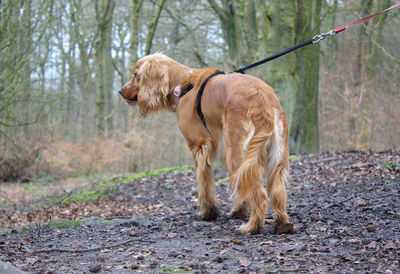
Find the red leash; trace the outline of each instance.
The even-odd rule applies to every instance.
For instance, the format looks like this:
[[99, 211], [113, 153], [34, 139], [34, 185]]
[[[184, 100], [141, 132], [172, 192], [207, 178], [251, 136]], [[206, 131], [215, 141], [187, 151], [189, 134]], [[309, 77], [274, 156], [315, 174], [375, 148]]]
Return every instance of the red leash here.
[[364, 22], [382, 13], [386, 12], [395, 8], [400, 7], [400, 3], [398, 3], [386, 9], [371, 15], [365, 17], [355, 21], [351, 23], [346, 25], [332, 30], [327, 33], [323, 33], [319, 35], [314, 36], [313, 39], [313, 43], [317, 43], [324, 39], [328, 36], [331, 36], [341, 32], [352, 27]]
[[291, 52], [300, 48], [311, 44], [315, 44], [325, 39], [326, 37], [334, 35], [352, 27], [359, 24], [364, 22], [382, 13], [386, 12], [395, 8], [400, 7], [400, 3], [398, 3], [386, 9], [379, 12], [360, 19], [344, 26], [332, 30], [326, 33], [321, 33], [323, 34], [316, 35], [311, 39], [307, 41], [297, 45], [275, 54], [271, 56], [254, 63], [245, 67], [241, 66], [233, 72], [245, 73], [249, 69], [260, 65], [273, 60], [279, 57]]
[[339, 28], [334, 29], [333, 31], [336, 33], [338, 33], [354, 26], [364, 22], [380, 14], [395, 8], [400, 7], [400, 3], [398, 3], [386, 9], [374, 14], [368, 16], [360, 19], [351, 23], [346, 25]]

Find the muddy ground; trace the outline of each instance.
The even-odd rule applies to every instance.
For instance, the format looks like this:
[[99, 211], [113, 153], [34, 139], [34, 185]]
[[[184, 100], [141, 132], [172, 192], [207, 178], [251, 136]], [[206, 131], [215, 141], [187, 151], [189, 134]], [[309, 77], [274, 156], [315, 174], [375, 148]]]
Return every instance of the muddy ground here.
[[[217, 168], [213, 174], [218, 183], [218, 194], [221, 215], [216, 221], [208, 222], [200, 221], [197, 217], [197, 192], [195, 176], [192, 170], [172, 172], [112, 186], [108, 195], [91, 202], [59, 203], [29, 210], [31, 204], [2, 206], [2, 226], [49, 220], [50, 215], [53, 221], [41, 225], [35, 224], [21, 228], [9, 228], [0, 232], [0, 261], [5, 261], [26, 272], [39, 273], [76, 273], [105, 272], [122, 273], [141, 272], [285, 272], [326, 273], [367, 272], [400, 273], [400, 152], [389, 151], [384, 153], [358, 152], [326, 153], [303, 156], [291, 160], [291, 175], [288, 187], [288, 212], [297, 229], [297, 234], [283, 235], [273, 234], [273, 216], [269, 212], [263, 234], [242, 236], [236, 230], [243, 220], [228, 220], [223, 217], [231, 207], [227, 191], [227, 174], [225, 168]], [[72, 219], [85, 219], [75, 222], [61, 222], [55, 218]]]

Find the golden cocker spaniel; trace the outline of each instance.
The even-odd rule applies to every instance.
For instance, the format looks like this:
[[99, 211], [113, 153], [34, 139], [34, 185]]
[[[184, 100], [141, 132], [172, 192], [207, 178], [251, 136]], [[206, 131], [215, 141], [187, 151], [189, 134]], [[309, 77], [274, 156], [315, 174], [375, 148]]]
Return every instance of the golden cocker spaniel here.
[[230, 177], [230, 191], [233, 202], [233, 207], [228, 216], [246, 218], [250, 212], [249, 221], [239, 229], [243, 234], [259, 232], [264, 226], [266, 214], [270, 203], [275, 216], [276, 232], [281, 233], [294, 232], [294, 227], [289, 221], [286, 209], [287, 197], [285, 186], [289, 170], [288, 135], [288, 125], [287, 118], [273, 89], [256, 77], [237, 73], [224, 74], [217, 69], [194, 69], [181, 64], [162, 54], [154, 54], [141, 58], [133, 69], [133, 78], [123, 86], [120, 92], [123, 98], [132, 106], [138, 105], [142, 116], [161, 110], [166, 109], [176, 113], [180, 129], [185, 138], [192, 153], [199, 189], [200, 218], [204, 220], [215, 220], [218, 215], [215, 184], [211, 172], [212, 163], [216, 156], [219, 143], [223, 140], [223, 155]]

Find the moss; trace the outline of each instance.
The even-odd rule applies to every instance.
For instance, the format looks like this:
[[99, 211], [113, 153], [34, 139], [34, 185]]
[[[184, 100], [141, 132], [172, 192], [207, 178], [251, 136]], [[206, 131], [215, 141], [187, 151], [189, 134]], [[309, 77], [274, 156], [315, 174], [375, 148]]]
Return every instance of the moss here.
[[[51, 220], [50, 224], [45, 223], [41, 224], [42, 227], [49, 226], [49, 227], [59, 229], [72, 228], [76, 226], [81, 224], [83, 222], [80, 220], [71, 220], [57, 219], [52, 221]], [[34, 226], [36, 225], [28, 225], [26, 226], [21, 228], [22, 233], [23, 232], [26, 231], [30, 229], [38, 229]]]
[[99, 183], [94, 185], [89, 189], [83, 188], [78, 191], [78, 192], [71, 195], [66, 195], [52, 199], [44, 203], [36, 204], [35, 208], [41, 207], [45, 205], [57, 204], [58, 203], [63, 203], [67, 204], [75, 202], [89, 202], [100, 198], [114, 192], [114, 190], [117, 185], [138, 180], [144, 178], [152, 177], [163, 173], [174, 172], [179, 172], [193, 168], [193, 166], [185, 165], [186, 166], [181, 166], [169, 168], [157, 169], [146, 172], [136, 174], [131, 176], [121, 177], [116, 177], [108, 181]]
[[295, 160], [299, 159], [299, 156], [295, 155], [290, 155], [289, 158], [291, 160]]
[[56, 220], [50, 223], [50, 225], [51, 227], [60, 229], [61, 228], [72, 228], [76, 226], [81, 224], [83, 222], [80, 220]]
[[68, 203], [79, 202], [87, 202], [95, 200], [107, 195], [113, 192], [112, 190], [102, 190], [101, 188], [97, 189], [95, 186], [95, 189], [89, 190], [84, 189], [78, 193], [74, 195], [65, 197], [65, 198], [60, 201], [60, 202], [68, 204]]

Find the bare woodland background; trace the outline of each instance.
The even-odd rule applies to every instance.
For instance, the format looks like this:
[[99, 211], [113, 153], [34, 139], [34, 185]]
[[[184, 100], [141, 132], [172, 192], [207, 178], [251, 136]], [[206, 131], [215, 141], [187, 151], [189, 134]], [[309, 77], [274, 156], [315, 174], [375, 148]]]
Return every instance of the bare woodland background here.
[[[39, 176], [66, 176], [104, 172], [129, 172], [190, 163], [190, 156], [177, 127], [174, 114], [161, 113], [144, 120], [140, 119], [137, 108], [128, 107], [118, 95], [117, 91], [131, 76], [130, 69], [137, 59], [149, 53], [162, 52], [183, 63], [195, 67], [213, 66], [229, 71], [241, 65], [246, 65], [301, 42], [308, 40], [314, 35], [342, 25], [392, 5], [395, 1], [351, 0], [347, 1], [329, 0], [324, 1], [312, 0], [271, 1], [251, 0], [117, 0], [2, 0], [0, 7], [0, 180], [27, 180]], [[290, 120], [291, 130], [290, 146], [292, 153], [308, 153], [331, 150], [358, 149], [384, 150], [400, 148], [400, 76], [400, 19], [398, 10], [394, 10], [324, 41], [319, 45], [309, 46], [247, 72], [261, 78], [275, 89]]]

